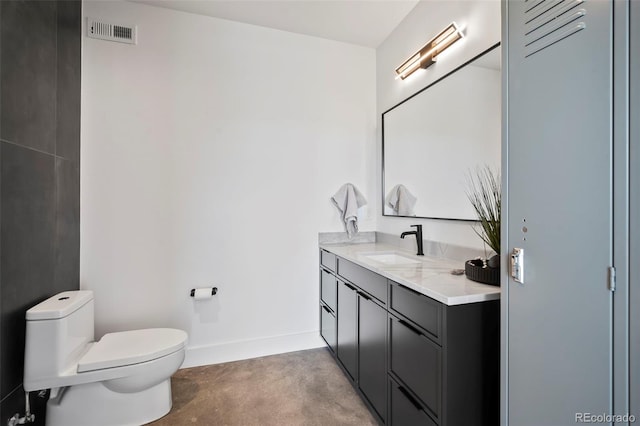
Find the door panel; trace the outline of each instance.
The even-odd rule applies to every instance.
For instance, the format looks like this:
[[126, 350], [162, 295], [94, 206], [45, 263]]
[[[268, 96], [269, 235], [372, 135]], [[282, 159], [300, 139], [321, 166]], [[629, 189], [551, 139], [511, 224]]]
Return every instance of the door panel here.
[[[524, 284], [508, 281], [508, 421], [513, 426], [575, 425], [576, 413], [611, 413], [611, 294], [607, 287], [607, 269], [612, 263], [611, 50], [611, 2], [587, 0], [583, 3], [565, 2], [508, 1], [508, 72], [508, 147], [507, 170], [508, 250], [519, 247], [524, 249]], [[552, 3], [565, 12], [541, 30], [533, 30], [545, 21], [545, 9]]]
[[387, 319], [387, 311], [372, 301], [363, 297], [359, 297], [359, 353], [358, 357], [359, 369], [359, 387], [381, 418], [386, 421], [387, 401], [387, 366], [386, 357], [387, 347], [386, 343]]
[[357, 291], [341, 281], [338, 281], [338, 304], [337, 319], [338, 323], [337, 338], [337, 357], [354, 380], [357, 380]]

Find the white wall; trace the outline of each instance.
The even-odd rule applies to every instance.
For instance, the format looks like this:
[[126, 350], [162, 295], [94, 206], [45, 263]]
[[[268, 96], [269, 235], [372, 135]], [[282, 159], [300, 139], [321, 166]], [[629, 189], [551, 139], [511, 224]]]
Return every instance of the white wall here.
[[[383, 112], [491, 46], [500, 40], [501, 29], [500, 12], [500, 1], [494, 0], [436, 1], [438, 0], [420, 2], [376, 51], [376, 87], [378, 123]], [[398, 235], [403, 231], [408, 230], [410, 224], [421, 223], [425, 239], [476, 248], [483, 248], [482, 242], [473, 231], [469, 222], [386, 217], [378, 217], [377, 230]], [[405, 80], [396, 79], [394, 69], [453, 20], [464, 29], [466, 37], [455, 44], [438, 58], [438, 62], [426, 70], [419, 70]], [[377, 125], [377, 184], [375, 205], [379, 213], [381, 206], [381, 126]]]
[[[364, 210], [360, 230], [374, 230], [378, 194], [375, 179], [376, 144], [375, 139], [375, 50], [239, 23], [119, 1], [92, 1], [84, 3], [84, 15], [138, 26], [138, 44], [134, 46], [84, 38], [82, 74], [81, 271], [81, 287], [95, 291], [97, 333], [144, 327], [179, 327], [190, 333], [187, 366], [319, 346], [317, 232], [343, 230], [338, 214], [328, 199], [345, 182], [353, 182], [362, 190], [372, 207]], [[212, 301], [194, 302], [189, 296], [190, 288], [214, 285], [221, 291]]]

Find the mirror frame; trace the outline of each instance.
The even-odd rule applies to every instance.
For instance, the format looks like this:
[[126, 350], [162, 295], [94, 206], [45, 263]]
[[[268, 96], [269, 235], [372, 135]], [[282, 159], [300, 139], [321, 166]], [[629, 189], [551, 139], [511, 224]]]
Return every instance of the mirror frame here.
[[410, 100], [465, 67], [479, 58], [501, 46], [501, 42], [497, 42], [465, 62], [416, 92], [385, 111], [381, 115], [381, 141], [382, 145], [381, 166], [381, 212], [383, 217], [409, 218], [426, 219], [432, 219], [462, 222], [478, 222], [478, 219], [468, 219], [453, 218], [422, 216], [408, 216], [385, 214], [385, 200], [386, 196], [385, 189], [385, 143], [384, 120], [386, 114]]

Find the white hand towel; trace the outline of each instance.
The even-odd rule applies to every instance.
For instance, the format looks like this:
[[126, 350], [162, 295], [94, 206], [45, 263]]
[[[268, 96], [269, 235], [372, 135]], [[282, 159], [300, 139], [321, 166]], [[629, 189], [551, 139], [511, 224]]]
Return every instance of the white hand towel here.
[[414, 209], [417, 199], [404, 185], [400, 184], [394, 186], [388, 194], [385, 200], [386, 204], [391, 207], [394, 213], [400, 216], [415, 216]]
[[340, 188], [332, 198], [333, 202], [340, 212], [349, 238], [350, 238], [358, 232], [357, 221], [357, 210], [368, 203], [360, 191], [351, 183], [347, 183]]

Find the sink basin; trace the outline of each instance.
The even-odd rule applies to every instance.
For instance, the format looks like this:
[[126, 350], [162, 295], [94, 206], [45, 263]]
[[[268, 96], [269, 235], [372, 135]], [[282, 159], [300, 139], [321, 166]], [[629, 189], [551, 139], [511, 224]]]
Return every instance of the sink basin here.
[[389, 265], [402, 265], [417, 264], [421, 263], [420, 261], [403, 256], [396, 253], [376, 253], [372, 254], [363, 255], [368, 259], [372, 260]]

